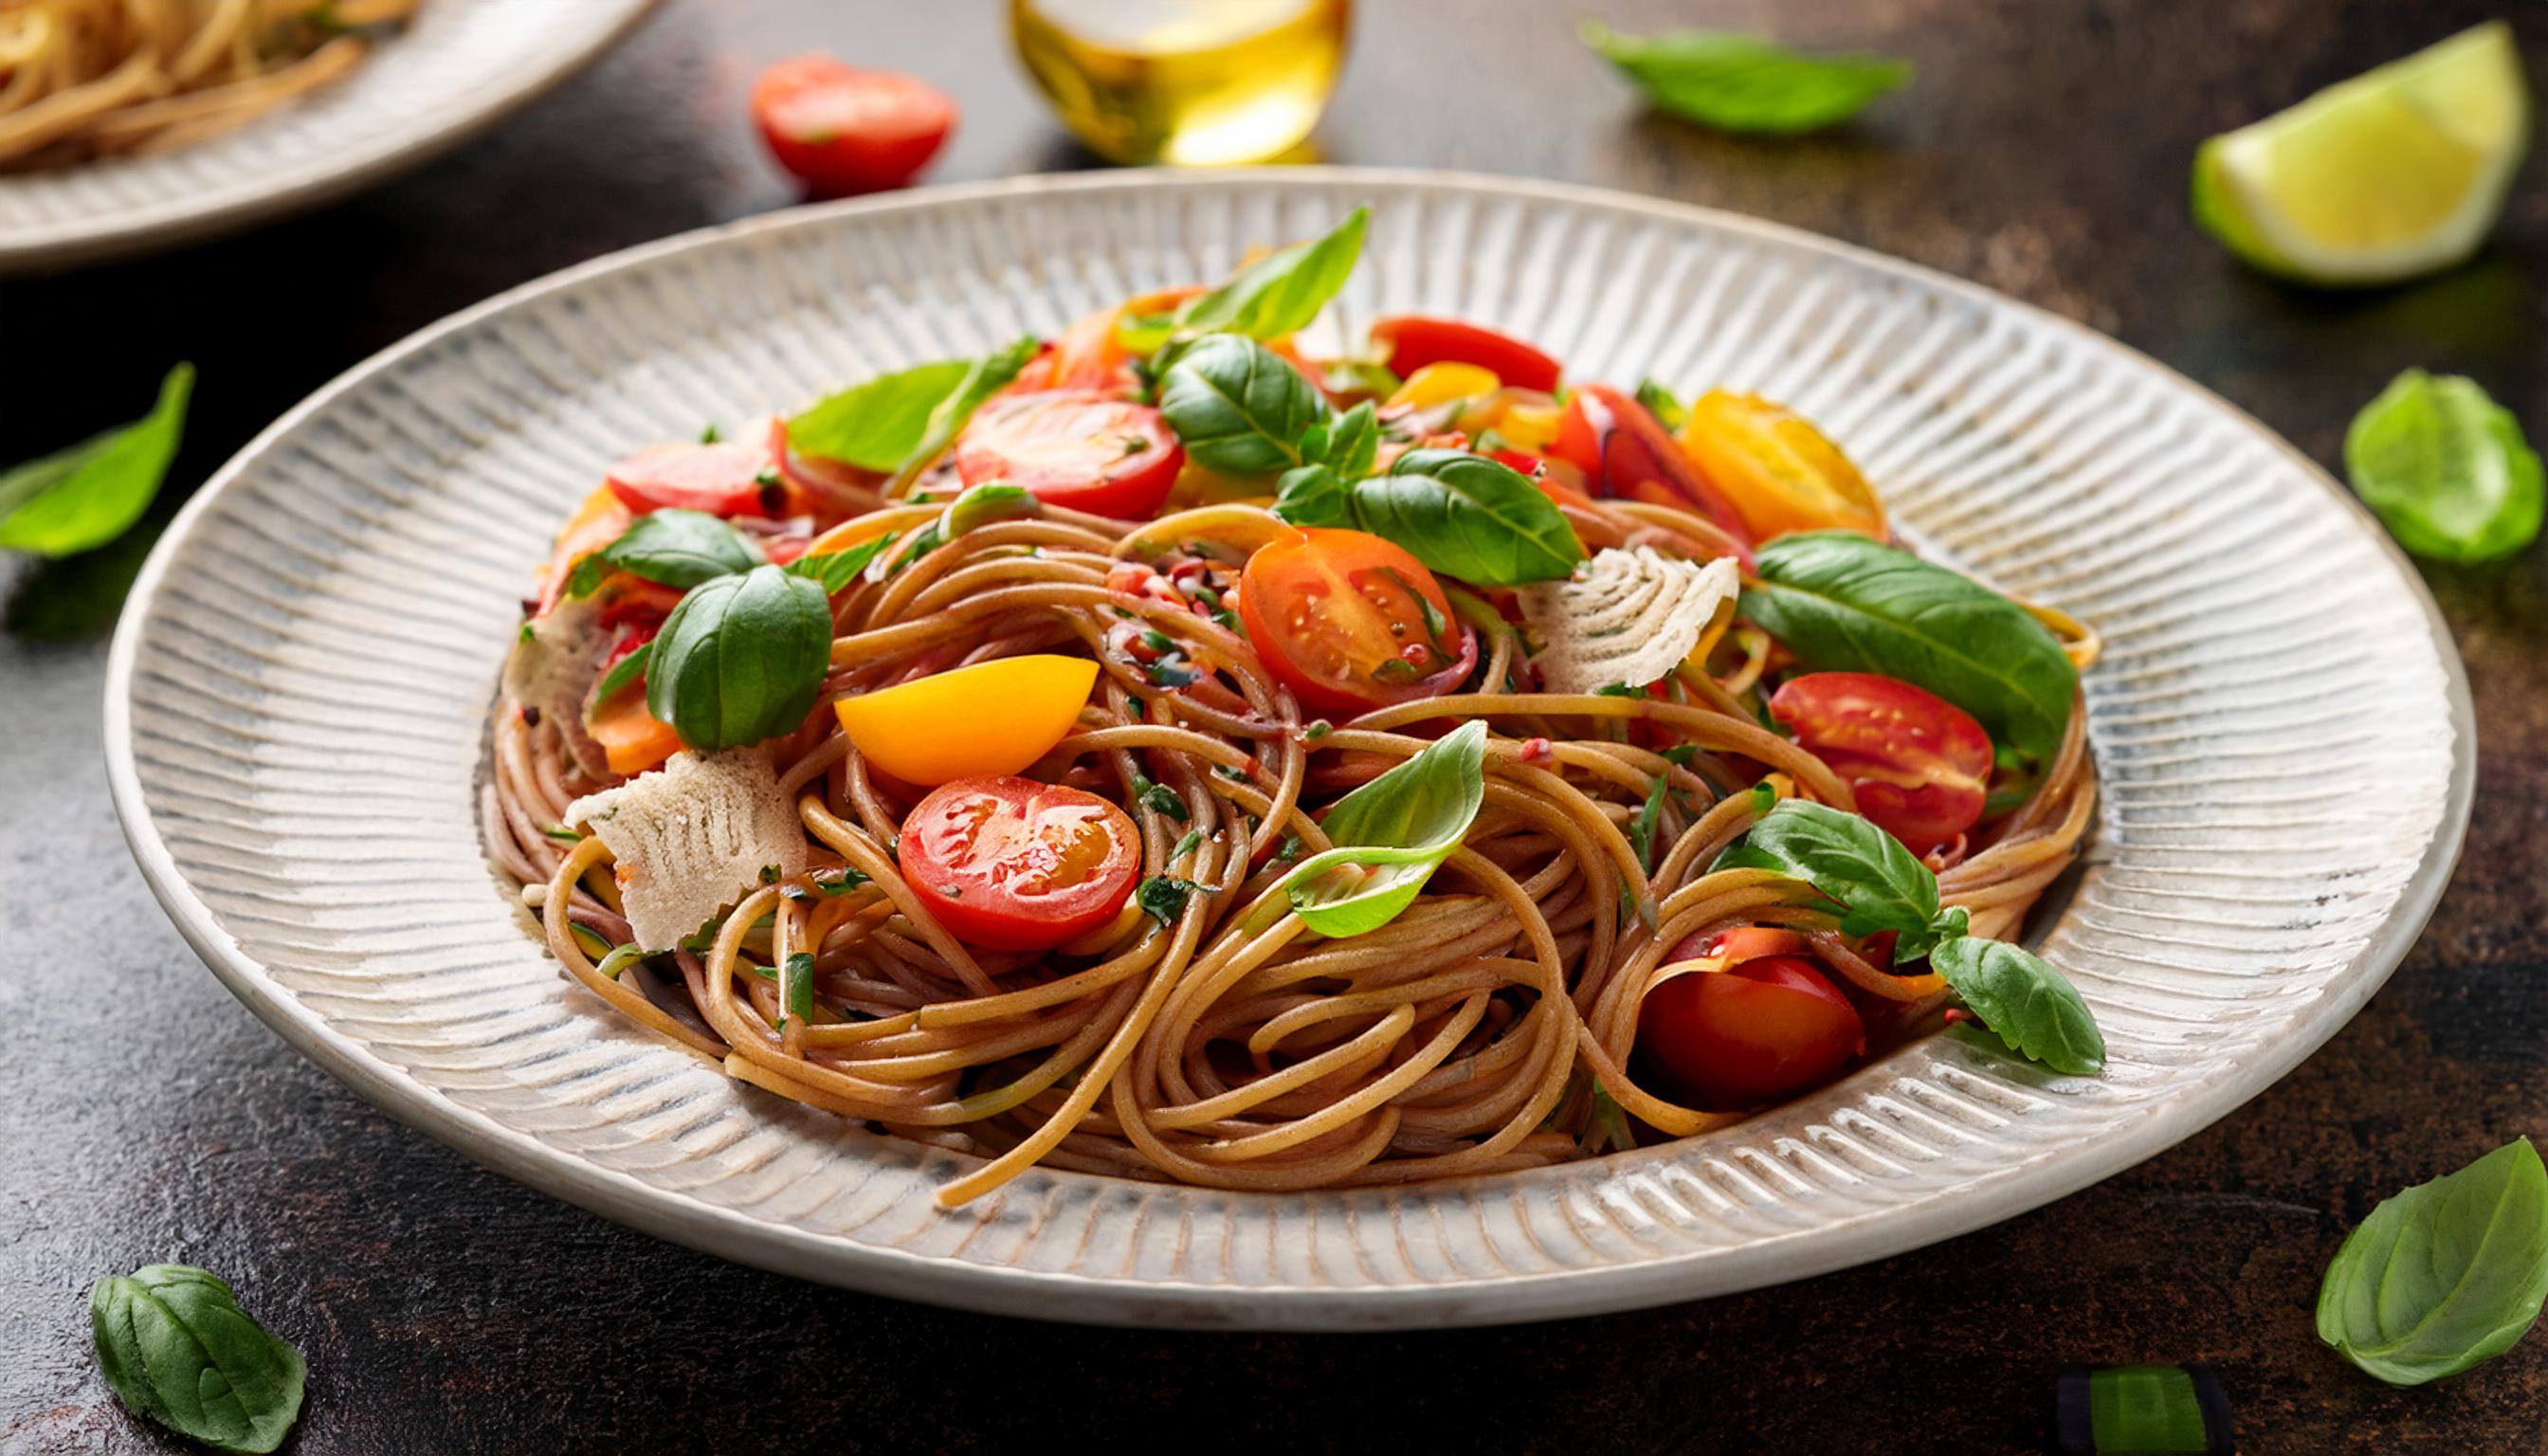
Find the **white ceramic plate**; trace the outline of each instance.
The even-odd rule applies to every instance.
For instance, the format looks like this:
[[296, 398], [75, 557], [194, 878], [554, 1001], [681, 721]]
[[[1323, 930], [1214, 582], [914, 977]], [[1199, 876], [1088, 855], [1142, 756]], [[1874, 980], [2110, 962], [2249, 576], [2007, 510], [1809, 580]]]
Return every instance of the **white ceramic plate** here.
[[107, 160], [63, 169], [0, 175], [0, 274], [47, 268], [156, 248], [240, 227], [260, 218], [335, 198], [455, 146], [595, 59], [649, 12], [659, 0], [427, 0], [404, 29], [389, 37], [347, 76], [220, 136], [153, 156]]
[[[894, 1295], [1036, 1317], [1149, 1323], [1350, 1328], [1513, 1320], [1674, 1301], [1787, 1280], [1919, 1246], [2058, 1198], [2184, 1138], [2267, 1086], [2337, 1030], [2394, 967], [2440, 894], [2465, 825], [2475, 754], [2459, 662], [2415, 578], [2367, 518], [2306, 459], [2212, 396], [2103, 337], [1944, 277], [1778, 227], [1625, 196], [1481, 177], [1316, 169], [1210, 176], [1125, 173], [935, 191], [774, 216], [640, 248], [529, 285], [425, 331], [335, 381], [253, 442], [195, 499], [149, 560], [116, 639], [106, 723], [114, 796], [142, 870], [181, 930], [237, 995], [298, 1047], [391, 1112], [512, 1176], [624, 1222], [735, 1259]], [[1716, 1135], [1590, 1163], [1429, 1186], [1273, 1198], [1039, 1171], [955, 1214], [928, 1197], [960, 1161], [741, 1087], [568, 989], [481, 855], [472, 807], [484, 712], [532, 572], [564, 511], [625, 447], [748, 420], [872, 372], [985, 347], [1141, 290], [1223, 274], [1250, 243], [1308, 236], [1361, 201], [1375, 206], [1366, 260], [1320, 330], [1333, 344], [1385, 310], [1460, 314], [1536, 338], [1581, 377], [1751, 388], [1790, 403], [1837, 434], [1929, 550], [2102, 627], [2110, 647], [2087, 686], [2105, 796], [2087, 866], [2040, 944], [2093, 1004], [2112, 1052], [2102, 1079], [2060, 1078], [1960, 1038], [1932, 1038], [1796, 1103]]]

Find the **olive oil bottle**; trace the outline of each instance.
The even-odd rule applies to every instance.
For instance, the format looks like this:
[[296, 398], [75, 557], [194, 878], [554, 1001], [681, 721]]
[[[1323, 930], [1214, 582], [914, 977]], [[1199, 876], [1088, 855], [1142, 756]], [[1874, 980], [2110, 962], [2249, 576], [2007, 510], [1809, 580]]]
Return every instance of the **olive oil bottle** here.
[[1071, 131], [1103, 156], [1121, 163], [1213, 166], [1272, 160], [1300, 144], [1309, 136], [1337, 80], [1350, 24], [1352, 0], [1011, 0], [1012, 33], [1024, 63]]

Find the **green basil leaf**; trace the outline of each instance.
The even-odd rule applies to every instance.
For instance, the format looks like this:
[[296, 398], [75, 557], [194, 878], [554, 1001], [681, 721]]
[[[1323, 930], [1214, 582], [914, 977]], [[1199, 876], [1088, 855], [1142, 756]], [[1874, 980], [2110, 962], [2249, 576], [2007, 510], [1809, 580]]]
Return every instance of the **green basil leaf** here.
[[874, 558], [889, 546], [894, 536], [888, 533], [857, 544], [839, 552], [828, 552], [801, 557], [784, 567], [787, 574], [816, 582], [830, 595], [835, 595], [848, 589]]
[[1631, 823], [1630, 838], [1640, 864], [1650, 876], [1654, 872], [1657, 848], [1655, 838], [1669, 789], [1669, 775], [1658, 774], [1653, 781], [1646, 799]]
[[2383, 1200], [2343, 1243], [2324, 1274], [2316, 1314], [2319, 1336], [2363, 1370], [2391, 1385], [2415, 1385], [2460, 1373], [2510, 1348], [2532, 1326], [2548, 1294], [2548, 1171], [2528, 1138], [2519, 1138], [2451, 1173]]
[[733, 527], [712, 514], [691, 509], [662, 508], [638, 516], [617, 539], [579, 561], [569, 579], [568, 595], [575, 597], [589, 595], [613, 569], [624, 570], [649, 581], [685, 590], [715, 578], [748, 571], [762, 562], [762, 554]]
[[1280, 518], [1297, 526], [1356, 526], [1350, 488], [1329, 466], [1314, 463], [1285, 472], [1280, 478], [1274, 513]]
[[1312, 426], [1328, 424], [1331, 411], [1316, 387], [1293, 367], [1252, 339], [1232, 334], [1213, 334], [1182, 348], [1162, 379], [1158, 408], [1196, 466], [1240, 481], [1275, 476], [1305, 464], [1298, 442]]
[[1635, 392], [1636, 401], [1645, 407], [1668, 431], [1679, 434], [1686, 418], [1686, 408], [1669, 389], [1649, 377], [1641, 380]]
[[220, 1450], [262, 1454], [276, 1450], [298, 1417], [304, 1398], [307, 1366], [297, 1349], [269, 1333], [238, 1307], [228, 1285], [202, 1269], [179, 1265], [153, 1265], [128, 1276], [100, 1281], [91, 1295], [92, 1330], [101, 1371], [128, 1410]]
[[1388, 923], [1410, 904], [1436, 867], [1457, 849], [1482, 805], [1486, 724], [1473, 720], [1339, 799], [1320, 824], [1335, 847], [1301, 864], [1282, 881], [1288, 900], [1310, 929], [1334, 939], [1366, 934]]
[[1856, 115], [1876, 98], [1907, 83], [1914, 72], [1910, 62], [1862, 52], [1817, 54], [1793, 50], [1764, 39], [1736, 34], [1681, 30], [1647, 39], [1619, 35], [1595, 20], [1584, 28], [1583, 41], [1637, 84], [1658, 109], [1720, 131], [1767, 136], [1793, 136], [1833, 126]]
[[962, 492], [942, 515], [937, 523], [944, 538], [953, 539], [978, 527], [1002, 521], [1041, 515], [1043, 502], [1026, 488], [1004, 482], [990, 481], [970, 487]]
[[958, 359], [933, 362], [873, 378], [826, 398], [786, 421], [789, 446], [803, 454], [881, 473], [898, 470], [922, 442], [932, 411], [955, 392], [974, 365], [969, 361]]
[[2106, 1046], [2090, 1012], [2066, 978], [2041, 958], [2013, 944], [1962, 936], [1938, 945], [1929, 954], [1931, 966], [1993, 1034], [2014, 1050], [2069, 1075], [2094, 1075], [2103, 1069]]
[[2078, 681], [2077, 672], [2049, 630], [2010, 599], [1957, 574], [1853, 532], [1833, 530], [1784, 535], [1761, 548], [1756, 566], [1760, 584], [1743, 591], [1740, 611], [1787, 647], [1811, 671], [1862, 671], [1893, 677], [1927, 689], [1972, 714], [1994, 737], [2042, 762], [2052, 759], [2066, 730]]
[[827, 595], [819, 583], [765, 564], [741, 575], [720, 577], [694, 588], [676, 605], [655, 641], [647, 677], [647, 707], [657, 718], [673, 726], [685, 745], [702, 753], [757, 743], [802, 726], [829, 669], [833, 622]]
[[654, 650], [652, 641], [641, 645], [611, 665], [596, 684], [590, 700], [592, 708], [596, 709], [609, 701], [621, 690], [642, 676]]
[[2351, 486], [2407, 550], [2420, 556], [2461, 563], [2491, 560], [2521, 550], [2539, 535], [2547, 495], [2540, 456], [2528, 446], [2516, 419], [2470, 379], [2408, 369], [2356, 415], [2346, 434], [2344, 455]]
[[1962, 912], [1941, 913], [1937, 876], [1894, 837], [1863, 817], [1804, 799], [1780, 799], [1740, 841], [1718, 858], [1717, 867], [1762, 867], [1805, 881], [1843, 907], [1842, 929], [1851, 936], [1897, 931], [1896, 959], [1915, 960], [1947, 934], [1961, 935]]
[[1368, 207], [1357, 207], [1334, 230], [1317, 239], [1278, 250], [1245, 267], [1215, 288], [1190, 300], [1163, 320], [1156, 316], [1119, 322], [1118, 340], [1138, 353], [1151, 351], [1176, 333], [1231, 332], [1261, 339], [1277, 338], [1307, 326], [1343, 286], [1359, 259], [1368, 219]]
[[157, 494], [180, 441], [194, 375], [193, 365], [181, 362], [164, 377], [154, 409], [140, 420], [0, 473], [0, 546], [55, 558], [88, 551], [114, 540], [139, 519]]
[[1379, 436], [1374, 404], [1366, 400], [1333, 420], [1322, 439], [1315, 458], [1331, 468], [1341, 479], [1358, 480], [1370, 475], [1376, 460]]
[[1173, 926], [1184, 911], [1190, 899], [1197, 894], [1211, 895], [1212, 887], [1192, 880], [1165, 876], [1150, 876], [1137, 887], [1135, 898], [1140, 909], [1166, 926]]
[[1578, 536], [1557, 505], [1523, 476], [1498, 461], [1454, 449], [1411, 449], [1400, 455], [1386, 475], [1357, 482], [1349, 490], [1359, 527], [1397, 543], [1433, 570], [1479, 586], [1499, 587], [1565, 578], [1587, 556]]
[[930, 410], [920, 437], [898, 466], [889, 494], [898, 494], [953, 443], [976, 410], [991, 397], [1009, 385], [1042, 347], [1039, 338], [1026, 334], [995, 354], [973, 361], [952, 390]]

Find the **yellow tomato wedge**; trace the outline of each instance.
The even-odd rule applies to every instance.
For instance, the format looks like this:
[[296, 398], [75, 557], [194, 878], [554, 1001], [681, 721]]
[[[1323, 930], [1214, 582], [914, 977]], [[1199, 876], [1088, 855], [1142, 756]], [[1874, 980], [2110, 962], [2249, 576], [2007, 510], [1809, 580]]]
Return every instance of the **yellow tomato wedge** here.
[[964, 667], [835, 702], [842, 728], [864, 757], [884, 773], [915, 785], [934, 786], [968, 776], [1019, 774], [1069, 733], [1096, 681], [1098, 666], [1091, 660], [1050, 655], [1028, 655]]
[[1502, 380], [1491, 371], [1477, 365], [1454, 362], [1438, 362], [1418, 368], [1382, 404], [1385, 409], [1404, 407], [1425, 409], [1501, 389]]
[[1692, 465], [1733, 502], [1753, 536], [1763, 542], [1789, 532], [1836, 528], [1857, 531], [1883, 541], [1888, 535], [1882, 503], [1858, 469], [1808, 420], [1781, 406], [1756, 396], [1716, 390], [1691, 404], [1680, 439]]

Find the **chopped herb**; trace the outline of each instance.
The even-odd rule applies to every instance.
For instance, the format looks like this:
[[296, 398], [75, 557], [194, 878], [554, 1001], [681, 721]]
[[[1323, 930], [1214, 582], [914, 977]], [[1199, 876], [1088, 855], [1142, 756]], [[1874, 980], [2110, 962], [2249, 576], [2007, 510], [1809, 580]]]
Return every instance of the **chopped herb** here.
[[778, 972], [775, 967], [754, 964], [752, 968], [759, 975], [765, 978], [774, 979], [778, 979]]
[[1136, 617], [1137, 613], [1125, 607], [1110, 604], [1108, 609], [1120, 618], [1130, 620]]
[[561, 843], [571, 845], [580, 844], [584, 838], [582, 834], [570, 828], [558, 825], [542, 825], [539, 830], [544, 836]]
[[616, 946], [596, 963], [595, 968], [602, 976], [616, 980], [628, 965], [643, 959], [646, 954], [634, 943]]
[[1181, 859], [1200, 846], [1204, 839], [1203, 831], [1196, 829], [1188, 831], [1172, 850], [1168, 859], [1171, 864]]
[[1596, 688], [1596, 695], [1620, 697], [1638, 697], [1644, 695], [1643, 689], [1623, 683], [1609, 683]]
[[1138, 639], [1142, 644], [1162, 653], [1172, 653], [1179, 651], [1178, 644], [1164, 633], [1154, 628], [1145, 628], [1139, 635]]
[[705, 425], [700, 432], [697, 440], [702, 444], [712, 444], [719, 443], [722, 438], [720, 428], [712, 422]]
[[1666, 775], [1657, 775], [1654, 780], [1642, 807], [1634, 819], [1630, 836], [1640, 863], [1651, 875], [1655, 866], [1656, 836], [1660, 821], [1660, 815], [1667, 796], [1669, 780]]
[[1145, 700], [1138, 696], [1128, 695], [1127, 702], [1132, 715], [1136, 718], [1146, 717], [1147, 705]]
[[776, 883], [781, 874], [780, 866], [774, 864], [765, 864], [759, 871], [760, 882], [766, 885]]
[[1207, 583], [1198, 581], [1188, 588], [1190, 597], [1210, 607], [1221, 607], [1223, 600], [1221, 593]]
[[1778, 796], [1774, 787], [1766, 780], [1754, 783], [1750, 790], [1756, 813], [1766, 814], [1775, 807]]
[[1391, 658], [1375, 666], [1369, 675], [1374, 681], [1391, 685], [1400, 685], [1419, 681], [1422, 675], [1415, 665], [1401, 658]]
[[1163, 661], [1145, 666], [1144, 673], [1153, 685], [1170, 688], [1179, 688], [1200, 681], [1202, 675], [1194, 670], [1169, 661]]
[[1287, 835], [1273, 858], [1273, 862], [1279, 864], [1288, 864], [1298, 859], [1305, 847], [1303, 841], [1296, 835]]
[[1304, 732], [1304, 742], [1318, 742], [1332, 732], [1332, 724], [1324, 718], [1312, 720]]
[[806, 952], [796, 952], [786, 957], [782, 979], [782, 997], [788, 1018], [810, 1022], [813, 1001], [814, 956]]
[[1686, 409], [1672, 392], [1658, 382], [1649, 377], [1641, 380], [1635, 392], [1635, 399], [1647, 408], [1667, 430], [1679, 432], [1686, 418]]
[[1151, 448], [1151, 442], [1144, 436], [1129, 434], [1122, 437], [1123, 443], [1120, 458], [1126, 458], [1142, 453]]
[[525, 643], [537, 641], [537, 634], [532, 621], [527, 618], [521, 622], [518, 633], [518, 640]]
[[1217, 608], [1211, 612], [1211, 619], [1228, 630], [1244, 634], [1240, 619], [1234, 612], [1224, 608]]
[[795, 903], [806, 903], [812, 901], [814, 897], [813, 892], [800, 885], [789, 883], [781, 887], [779, 892], [783, 898]]
[[1155, 918], [1164, 926], [1172, 926], [1185, 910], [1192, 896], [1198, 893], [1211, 894], [1211, 887], [1191, 880], [1166, 876], [1152, 876], [1142, 881], [1136, 891], [1135, 898], [1140, 909]]
[[1136, 781], [1136, 798], [1140, 805], [1182, 823], [1191, 819], [1188, 809], [1180, 797], [1167, 786], [1137, 776]]
[[814, 870], [810, 877], [816, 887], [831, 896], [845, 895], [869, 882], [869, 876], [855, 867], [841, 866]]
[[1660, 751], [1660, 756], [1677, 767], [1687, 768], [1693, 764], [1699, 751], [1696, 745], [1683, 744], [1668, 747]]
[[1231, 781], [1244, 782], [1249, 781], [1250, 776], [1244, 770], [1227, 766], [1216, 765], [1214, 769], [1215, 774]]

